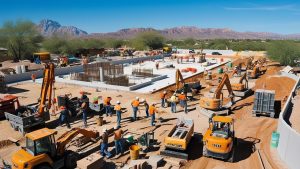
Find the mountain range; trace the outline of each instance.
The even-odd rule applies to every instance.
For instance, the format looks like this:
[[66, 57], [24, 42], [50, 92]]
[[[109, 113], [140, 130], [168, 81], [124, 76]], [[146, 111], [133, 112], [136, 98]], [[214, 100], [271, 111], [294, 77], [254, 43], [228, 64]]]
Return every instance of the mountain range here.
[[73, 26], [62, 26], [56, 21], [51, 20], [47, 19], [43, 19], [45, 20], [41, 20], [39, 24], [37, 24], [37, 28], [43, 36], [63, 35], [67, 35], [73, 37], [98, 38], [108, 38], [129, 39], [135, 37], [139, 33], [149, 31], [156, 31], [165, 37], [169, 39], [184, 39], [188, 38], [201, 39], [218, 39], [216, 38], [223, 39], [300, 39], [300, 34], [290, 34], [286, 35], [274, 33], [266, 32], [241, 32], [235, 31], [231, 29], [225, 28], [200, 28], [193, 26], [186, 26], [170, 28], [160, 30], [152, 28], [132, 28], [122, 29], [118, 31], [114, 32], [104, 33], [90, 33], [90, 34], [85, 31]]

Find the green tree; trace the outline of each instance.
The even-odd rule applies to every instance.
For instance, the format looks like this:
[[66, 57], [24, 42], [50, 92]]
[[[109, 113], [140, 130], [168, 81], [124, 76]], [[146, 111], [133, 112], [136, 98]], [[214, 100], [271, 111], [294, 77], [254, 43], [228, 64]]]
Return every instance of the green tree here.
[[289, 65], [293, 66], [297, 63], [294, 62], [294, 60], [298, 60], [300, 57], [300, 44], [292, 41], [273, 41], [268, 45], [267, 49], [267, 53], [270, 58], [281, 63], [283, 65]]
[[39, 50], [40, 46], [38, 45], [42, 42], [43, 38], [38, 32], [36, 29], [35, 25], [31, 21], [27, 21], [19, 20], [15, 22], [9, 21], [5, 22], [1, 28], [0, 29], [0, 35], [1, 43], [4, 47], [8, 48], [8, 55], [16, 61], [20, 60], [21, 59], [31, 59], [33, 53]]
[[139, 50], [143, 50], [148, 48], [149, 49], [159, 49], [163, 47], [164, 43], [164, 37], [160, 34], [157, 32], [153, 31], [149, 31], [147, 32], [143, 32], [138, 34], [132, 41], [131, 45], [135, 48]]

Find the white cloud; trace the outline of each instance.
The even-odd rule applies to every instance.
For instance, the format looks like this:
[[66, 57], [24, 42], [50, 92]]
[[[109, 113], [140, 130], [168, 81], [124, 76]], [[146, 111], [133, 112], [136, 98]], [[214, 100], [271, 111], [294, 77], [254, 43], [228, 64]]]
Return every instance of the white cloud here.
[[249, 10], [256, 11], [298, 11], [296, 10], [294, 5], [282, 5], [280, 6], [261, 6], [245, 7], [224, 7], [225, 10], [229, 10], [242, 11], [251, 11]]

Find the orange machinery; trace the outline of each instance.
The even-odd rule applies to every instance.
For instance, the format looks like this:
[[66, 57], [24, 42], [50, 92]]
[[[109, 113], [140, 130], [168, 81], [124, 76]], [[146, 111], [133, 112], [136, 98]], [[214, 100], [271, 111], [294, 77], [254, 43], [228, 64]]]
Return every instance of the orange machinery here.
[[46, 121], [50, 120], [49, 109], [51, 108], [52, 98], [52, 94], [55, 75], [54, 77], [54, 65], [55, 64], [51, 63], [50, 64], [46, 64], [45, 67], [43, 77], [42, 87], [41, 89], [39, 101], [37, 106], [30, 105], [24, 106], [20, 106], [19, 110], [18, 108], [18, 113], [4, 112], [6, 118], [14, 129], [19, 131], [24, 134], [29, 131], [32, 127], [37, 126], [44, 126]]
[[76, 167], [76, 162], [80, 154], [74, 152], [66, 149], [66, 145], [71, 142], [73, 138], [74, 138], [79, 134], [81, 134], [90, 141], [95, 142], [99, 137], [99, 133], [97, 132], [87, 130], [78, 128], [73, 128], [72, 130], [68, 131], [61, 136], [55, 141], [55, 136], [58, 132], [47, 128], [43, 128], [38, 130], [31, 132], [25, 135], [26, 141], [26, 147], [19, 150], [12, 155], [12, 169], [42, 169], [63, 168], [72, 169]]
[[230, 162], [234, 162], [234, 149], [237, 142], [235, 137], [234, 126], [234, 120], [229, 116], [213, 116], [213, 117], [209, 119], [209, 127], [203, 136], [203, 156], [217, 158], [230, 161]]
[[[229, 112], [227, 108], [228, 108], [233, 104], [234, 100], [233, 101], [234, 95], [229, 79], [228, 74], [225, 73], [221, 81], [214, 92], [214, 93], [213, 97], [204, 97], [200, 98], [200, 111], [206, 114], [210, 114], [214, 113], [221, 114], [228, 114], [228, 112]], [[224, 106], [223, 105], [223, 95], [222, 90], [225, 84], [229, 93], [229, 97], [231, 100], [231, 101], [228, 105]]]

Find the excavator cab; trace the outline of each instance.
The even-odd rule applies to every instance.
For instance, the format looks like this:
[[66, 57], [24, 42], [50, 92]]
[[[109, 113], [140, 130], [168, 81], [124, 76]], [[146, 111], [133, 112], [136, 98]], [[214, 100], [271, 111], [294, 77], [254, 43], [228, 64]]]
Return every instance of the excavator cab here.
[[210, 119], [209, 123], [209, 127], [203, 137], [203, 156], [217, 158], [225, 160], [233, 161], [234, 155], [234, 145], [235, 141], [234, 130], [234, 122], [232, 118], [228, 116], [215, 116]]

